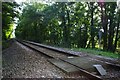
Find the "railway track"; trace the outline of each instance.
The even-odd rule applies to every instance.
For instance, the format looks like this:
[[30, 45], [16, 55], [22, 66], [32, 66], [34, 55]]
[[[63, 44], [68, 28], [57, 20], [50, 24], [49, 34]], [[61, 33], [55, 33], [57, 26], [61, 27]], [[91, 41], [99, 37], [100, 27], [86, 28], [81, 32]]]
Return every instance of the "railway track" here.
[[[63, 67], [61, 66], [63, 63], [66, 68], [68, 67], [72, 67], [69, 69], [73, 70], [73, 73], [77, 72], [76, 73], [79, 71], [79, 74], [81, 74], [85, 76], [89, 79], [92, 80], [90, 79], [95, 80], [120, 80], [120, 67], [119, 65], [115, 65], [111, 63], [102, 61], [95, 59], [93, 59], [87, 56], [88, 57], [84, 56], [86, 57], [81, 57], [75, 54], [73, 54], [69, 52], [65, 51], [61, 49], [55, 48], [53, 47], [40, 44], [28, 41], [19, 41], [19, 40], [17, 41], [28, 47], [35, 50], [36, 51], [37, 51], [44, 54], [45, 56], [49, 57], [48, 61], [57, 66], [59, 65], [61, 68]], [[100, 75], [96, 69], [92, 66], [91, 68], [91, 65], [89, 69], [89, 63], [91, 63], [90, 65], [97, 64], [98, 64], [102, 65], [105, 69], [107, 73], [105, 74], [107, 75]], [[79, 64], [85, 64], [82, 66]], [[64, 67], [62, 70], [66, 71], [65, 70]], [[76, 63], [77, 61], [76, 60], [80, 61], [77, 63]], [[86, 60], [86, 64], [85, 62]], [[62, 64], [60, 65], [58, 64]], [[80, 62], [81, 60], [81, 63]], [[68, 71], [69, 73], [69, 70]]]

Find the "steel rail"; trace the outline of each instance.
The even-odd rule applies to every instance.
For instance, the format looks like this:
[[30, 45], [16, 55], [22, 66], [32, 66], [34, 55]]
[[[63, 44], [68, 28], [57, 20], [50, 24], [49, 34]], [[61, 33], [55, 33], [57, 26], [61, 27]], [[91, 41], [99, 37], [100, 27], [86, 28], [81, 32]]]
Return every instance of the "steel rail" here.
[[[91, 80], [91, 79], [94, 80], [101, 80], [103, 79], [99, 76], [93, 74], [75, 65], [71, 63], [68, 64], [70, 64], [78, 68], [79, 68], [81, 74], [82, 74]], [[56, 59], [55, 57], [47, 54], [41, 51], [30, 46], [24, 43], [25, 42], [27, 43], [29, 42], [24, 41], [24, 42], [21, 41], [17, 40], [18, 42], [36, 51], [42, 53], [46, 56], [51, 58]], [[67, 63], [69, 62], [63, 60], [59, 58], [61, 60]], [[34, 45], [36, 45], [35, 43]], [[57, 51], [56, 49], [55, 51]], [[39, 47], [40, 47], [40, 46], [39, 45]], [[52, 50], [52, 49], [51, 48], [51, 50]], [[58, 52], [59, 52], [59, 51], [58, 50]], [[60, 50], [60, 52], [61, 52], [61, 51]], [[71, 55], [71, 54], [70, 53], [70, 55]], [[76, 56], [76, 55], [75, 54], [75, 56]]]
[[[49, 47], [42, 45], [41, 44], [29, 41], [23, 40], [25, 42], [36, 45], [41, 47], [55, 51], [67, 54], [70, 54], [68, 55], [79, 57], [79, 55], [69, 53], [69, 52], [59, 50], [52, 47]], [[99, 61], [108, 65], [115, 67], [120, 68], [120, 65], [114, 64], [107, 61], [103, 61], [97, 60], [95, 61]]]

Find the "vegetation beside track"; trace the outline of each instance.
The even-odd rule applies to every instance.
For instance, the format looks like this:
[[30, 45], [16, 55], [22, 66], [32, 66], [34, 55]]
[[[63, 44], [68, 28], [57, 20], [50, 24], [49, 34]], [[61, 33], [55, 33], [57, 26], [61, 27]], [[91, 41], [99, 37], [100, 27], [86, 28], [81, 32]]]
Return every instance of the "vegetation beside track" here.
[[[77, 51], [89, 54], [97, 55], [105, 57], [116, 58], [120, 58], [120, 49], [117, 49], [116, 52], [112, 53], [114, 52], [103, 51], [102, 49], [98, 49], [86, 48], [88, 49], [84, 48], [63, 48], [66, 50], [70, 50]], [[59, 48], [62, 48], [62, 46], [53, 45], [49, 45], [51, 46]], [[46, 43], [45, 45], [47, 45]]]
[[111, 53], [113, 52], [108, 52], [97, 49], [90, 49], [78, 48], [73, 48], [70, 50], [79, 51], [85, 53], [87, 53], [97, 55], [108, 57], [113, 58], [120, 58], [120, 53], [119, 52]]
[[[115, 58], [120, 58], [120, 48], [116, 49], [116, 52], [112, 53], [114, 52], [104, 51], [101, 49], [99, 49], [95, 48], [97, 49], [87, 48], [63, 48], [66, 50], [70, 50], [77, 51], [89, 54], [97, 55], [106, 57]], [[55, 45], [51, 45], [49, 44], [51, 46], [55, 47], [62, 48], [62, 46]], [[44, 44], [47, 45], [48, 45], [48, 44]]]
[[[80, 51], [96, 54], [104, 56], [108, 56], [110, 57], [117, 58], [119, 57], [118, 52], [120, 52], [120, 51], [116, 50], [116, 49], [120, 48], [120, 26], [119, 28], [120, 22], [120, 10], [116, 7], [119, 7], [116, 2], [103, 3], [95, 2], [78, 2], [80, 3], [72, 2], [64, 2], [66, 3], [59, 2], [61, 3], [56, 2], [51, 4], [49, 2], [45, 4], [41, 3], [28, 3], [18, 4], [15, 2], [5, 2], [7, 3], [2, 3], [2, 40], [9, 40], [11, 38], [16, 36], [16, 38], [24, 40], [29, 40], [35, 42], [37, 42], [43, 44], [43, 43], [52, 45], [56, 45], [67, 48], [76, 48]], [[5, 41], [6, 42], [3, 41], [3, 48], [1, 49], [6, 49], [10, 45]], [[96, 50], [96, 48], [102, 49], [102, 53], [101, 50]], [[103, 50], [107, 51], [109, 52], [103, 52]], [[93, 49], [88, 49], [88, 48], [92, 48]], [[16, 30], [15, 28], [16, 25]], [[110, 53], [113, 52], [115, 53]]]

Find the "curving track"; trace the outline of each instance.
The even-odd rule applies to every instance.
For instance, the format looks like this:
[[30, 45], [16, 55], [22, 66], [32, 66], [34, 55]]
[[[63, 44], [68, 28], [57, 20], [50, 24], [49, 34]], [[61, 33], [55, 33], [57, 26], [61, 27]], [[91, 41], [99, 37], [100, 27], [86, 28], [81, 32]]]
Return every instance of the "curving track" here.
[[94, 63], [98, 63], [104, 66], [107, 72], [108, 73], [104, 76], [102, 76], [96, 72], [97, 74], [92, 73], [95, 71], [91, 72], [93, 71], [91, 70], [84, 69], [84, 67], [77, 65], [66, 60], [68, 59], [65, 58], [74, 57], [80, 57], [79, 55], [72, 53], [68, 51], [63, 50], [58, 48], [55, 48], [50, 46], [44, 45], [37, 43], [29, 41], [22, 41], [16, 40], [26, 46], [39, 52], [42, 53], [51, 59], [53, 59], [63, 61], [63, 63], [66, 63], [70, 65], [70, 66], [74, 66], [75, 68], [79, 69], [80, 73], [85, 76], [88, 77], [88, 78], [94, 80], [92, 79], [99, 80], [104, 80], [102, 79], [107, 80], [111, 80], [109, 79], [114, 80], [112, 79], [116, 80], [120, 80], [120, 66], [109, 62], [104, 62], [104, 61], [99, 59], [95, 59], [89, 56], [82, 56], [82, 58], [84, 58], [88, 59], [89, 63], [96, 62]]

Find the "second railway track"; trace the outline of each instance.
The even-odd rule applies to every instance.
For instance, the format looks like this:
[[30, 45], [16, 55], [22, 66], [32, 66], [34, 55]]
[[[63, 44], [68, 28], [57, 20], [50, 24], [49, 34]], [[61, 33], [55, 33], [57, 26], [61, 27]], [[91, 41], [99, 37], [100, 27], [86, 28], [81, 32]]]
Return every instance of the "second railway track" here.
[[[81, 74], [85, 76], [89, 78], [87, 79], [98, 80], [119, 80], [120, 78], [120, 66], [117, 66], [113, 64], [109, 63], [105, 63], [102, 61], [94, 59], [92, 59], [89, 57], [79, 57], [78, 55], [69, 53], [69, 52], [64, 51], [59, 49], [55, 49], [44, 45], [28, 41], [18, 41], [21, 43], [26, 46], [35, 50], [42, 53], [51, 59], [49, 61], [53, 64], [58, 66], [58, 64], [60, 66], [63, 64], [61, 63], [63, 63], [65, 67], [73, 67], [69, 69], [72, 69], [76, 71], [76, 72], [80, 71], [80, 75]], [[98, 64], [103, 65], [103, 66], [105, 69], [107, 73], [107, 74], [103, 76], [99, 74], [97, 70], [95, 70], [93, 66], [91, 68], [91, 64], [92, 65], [94, 64]], [[80, 62], [76, 62], [76, 60], [78, 61]], [[86, 63], [84, 62], [85, 60], [86, 62]], [[83, 66], [81, 65], [84, 64]], [[61, 65], [60, 65], [59, 64], [62, 64]], [[89, 67], [90, 66], [90, 69]]]

